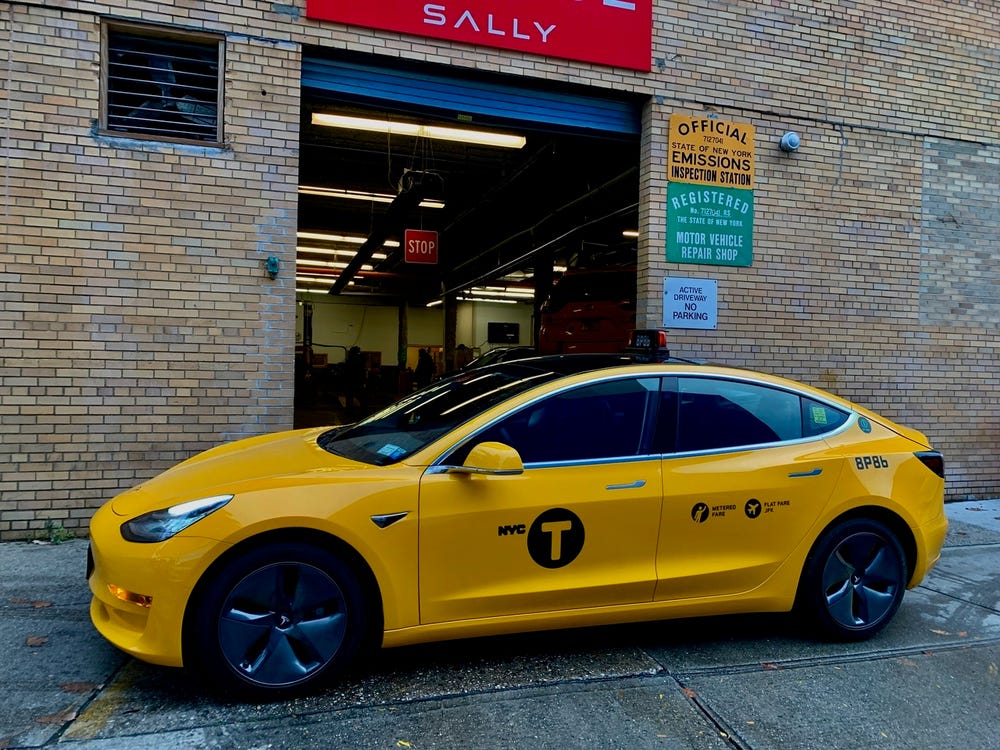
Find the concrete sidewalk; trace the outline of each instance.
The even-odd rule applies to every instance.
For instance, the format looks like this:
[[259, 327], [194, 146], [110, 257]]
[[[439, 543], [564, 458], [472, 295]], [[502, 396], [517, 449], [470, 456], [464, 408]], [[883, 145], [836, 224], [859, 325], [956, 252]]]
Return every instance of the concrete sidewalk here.
[[365, 672], [313, 697], [265, 705], [221, 704], [182, 671], [154, 667], [128, 659], [102, 640], [89, 624], [84, 539], [53, 545], [0, 543], [0, 679], [5, 689], [0, 711], [0, 750], [58, 745], [89, 750], [228, 747], [323, 748], [653, 748], [896, 749], [960, 747], [964, 750], [994, 750], [1000, 735], [1000, 501], [949, 503], [951, 527], [943, 559], [924, 584], [907, 594], [897, 618], [877, 639], [860, 645], [813, 642], [783, 616], [728, 617], [476, 640], [385, 651]]

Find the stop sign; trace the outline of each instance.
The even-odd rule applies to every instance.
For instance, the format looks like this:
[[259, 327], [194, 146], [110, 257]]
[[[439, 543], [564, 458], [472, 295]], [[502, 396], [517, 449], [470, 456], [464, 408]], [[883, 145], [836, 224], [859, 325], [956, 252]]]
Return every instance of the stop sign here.
[[404, 233], [404, 260], [408, 263], [438, 264], [438, 231], [406, 229]]

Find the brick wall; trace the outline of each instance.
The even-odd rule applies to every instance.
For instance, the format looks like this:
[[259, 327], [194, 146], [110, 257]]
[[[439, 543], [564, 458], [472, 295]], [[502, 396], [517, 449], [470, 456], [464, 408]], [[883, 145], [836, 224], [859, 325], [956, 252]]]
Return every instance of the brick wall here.
[[[11, 50], [8, 134], [0, 282], [2, 351], [0, 368], [0, 537], [12, 538], [43, 533], [47, 520], [77, 532], [104, 499], [207, 446], [225, 440], [290, 427], [293, 393], [294, 302], [299, 54], [297, 46], [232, 38], [226, 45], [226, 149], [167, 146], [95, 136], [91, 128], [98, 115], [99, 18], [95, 15], [16, 5], [0, 7], [2, 45]], [[280, 257], [284, 272], [273, 282], [263, 270], [268, 255]]]
[[[303, 44], [634, 92], [647, 97], [641, 153], [640, 321], [660, 324], [664, 275], [718, 279], [720, 294], [718, 331], [672, 333], [675, 351], [796, 377], [843, 395], [926, 431], [949, 458], [949, 493], [954, 497], [1000, 495], [997, 317], [1000, 313], [1000, 229], [995, 211], [1000, 180], [1000, 56], [1000, 22], [992, 0], [952, 2], [655, 2], [653, 72], [644, 74], [314, 22], [304, 18], [305, 2], [150, 3], [128, 0], [0, 3], [3, 216], [0, 244], [0, 539], [44, 534], [46, 520], [81, 532], [94, 508], [115, 492], [219, 441], [291, 426], [299, 61]], [[101, 15], [209, 30], [226, 35], [225, 150], [156, 145], [97, 137]], [[754, 266], [741, 270], [665, 263], [666, 136], [672, 112], [752, 122], [758, 131]], [[802, 149], [790, 155], [776, 149], [780, 134], [792, 128], [802, 135]], [[272, 282], [262, 270], [269, 255], [280, 258], [283, 272]]]

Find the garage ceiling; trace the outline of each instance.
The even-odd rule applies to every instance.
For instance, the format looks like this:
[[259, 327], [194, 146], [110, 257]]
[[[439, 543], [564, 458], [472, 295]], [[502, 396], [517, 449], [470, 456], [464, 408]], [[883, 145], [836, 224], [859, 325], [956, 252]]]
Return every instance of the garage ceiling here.
[[[414, 112], [411, 107], [362, 106], [305, 91], [302, 109], [298, 288], [328, 290], [365, 237], [383, 234], [388, 240], [341, 293], [385, 296], [424, 305], [451, 291], [460, 294], [472, 287], [519, 285], [530, 290], [535, 264], [586, 265], [634, 262], [635, 240], [621, 233], [637, 228], [639, 142], [634, 136], [618, 137], [549, 129], [526, 129], [523, 124]], [[513, 132], [527, 137], [523, 149], [509, 149], [313, 125], [314, 111]], [[416, 183], [424, 184], [426, 196], [443, 202], [444, 208], [420, 207], [401, 213], [390, 203], [313, 194], [312, 188], [355, 191], [393, 196]], [[406, 227], [439, 231], [440, 253], [438, 266], [403, 262], [402, 232]]]

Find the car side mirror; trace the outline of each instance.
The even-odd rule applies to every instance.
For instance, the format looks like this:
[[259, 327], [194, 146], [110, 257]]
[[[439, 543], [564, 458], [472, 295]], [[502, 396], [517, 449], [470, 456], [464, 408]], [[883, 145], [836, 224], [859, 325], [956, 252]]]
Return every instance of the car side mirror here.
[[475, 446], [470, 452], [462, 466], [450, 466], [446, 468], [447, 473], [499, 475], [515, 475], [522, 474], [524, 470], [523, 462], [518, 452], [513, 448], [505, 444], [497, 442], [484, 442]]

